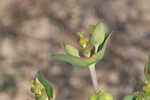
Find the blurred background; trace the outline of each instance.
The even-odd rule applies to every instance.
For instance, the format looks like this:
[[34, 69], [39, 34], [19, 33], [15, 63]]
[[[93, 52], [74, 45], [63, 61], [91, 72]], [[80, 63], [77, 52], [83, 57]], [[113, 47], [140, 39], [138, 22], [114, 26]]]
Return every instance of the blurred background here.
[[25, 100], [29, 99], [33, 100], [33, 95], [30, 91], [29, 82], [34, 76], [36, 72], [40, 70], [46, 79], [55, 87], [57, 94], [57, 100], [87, 100], [89, 94], [93, 92], [92, 82], [91, 81], [89, 72], [87, 68], [78, 68], [64, 62], [52, 59], [51, 55], [62, 52], [61, 43], [71, 44], [76, 47], [78, 47], [77, 42], [77, 38], [76, 32], [80, 31], [87, 33], [89, 32], [88, 27], [91, 24], [95, 24], [102, 22], [106, 25], [108, 32], [113, 31], [114, 33], [108, 46], [104, 59], [96, 65], [96, 68], [99, 86], [104, 88], [105, 91], [110, 92], [115, 96], [115, 100], [123, 100], [123, 96], [127, 95], [135, 91], [138, 91], [145, 80], [143, 72], [143, 68], [148, 60], [148, 53], [150, 50], [150, 0], [0, 0], [0, 100]]

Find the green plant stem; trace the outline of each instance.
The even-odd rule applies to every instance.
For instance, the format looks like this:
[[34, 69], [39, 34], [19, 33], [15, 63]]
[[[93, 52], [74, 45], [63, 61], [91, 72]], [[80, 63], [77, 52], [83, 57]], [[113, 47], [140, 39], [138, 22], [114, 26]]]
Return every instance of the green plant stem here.
[[93, 64], [88, 67], [90, 71], [91, 76], [93, 85], [94, 87], [95, 92], [97, 92], [98, 88], [98, 84], [96, 74], [95, 68], [95, 64]]

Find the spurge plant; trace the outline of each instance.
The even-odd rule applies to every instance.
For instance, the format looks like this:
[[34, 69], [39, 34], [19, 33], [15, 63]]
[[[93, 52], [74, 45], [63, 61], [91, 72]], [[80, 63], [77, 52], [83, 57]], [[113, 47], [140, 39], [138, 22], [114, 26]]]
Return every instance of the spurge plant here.
[[[104, 92], [103, 89], [100, 89], [97, 81], [95, 67], [96, 63], [100, 61], [103, 58], [107, 44], [112, 34], [113, 33], [106, 33], [105, 31], [104, 24], [100, 23], [101, 24], [94, 25], [90, 25], [89, 30], [90, 28], [90, 38], [86, 37], [83, 32], [78, 32], [77, 35], [79, 36], [79, 40], [78, 42], [80, 46], [80, 50], [68, 44], [63, 44], [62, 48], [63, 46], [65, 53], [66, 54], [59, 54], [52, 56], [52, 58], [64, 61], [69, 63], [76, 67], [87, 67], [89, 70], [91, 77], [94, 89], [93, 93], [92, 93], [88, 96], [88, 100], [113, 100], [113, 96], [109, 93], [108, 92]], [[30, 83], [32, 93], [34, 93], [35, 97], [36, 100], [56, 100], [56, 94], [54, 89], [43, 77], [40, 72], [38, 72], [35, 77]], [[124, 100], [150, 100], [150, 57], [149, 60], [147, 64], [146, 65], [144, 72], [146, 79], [145, 84], [140, 92], [136, 92], [128, 96], [126, 96], [125, 95]]]

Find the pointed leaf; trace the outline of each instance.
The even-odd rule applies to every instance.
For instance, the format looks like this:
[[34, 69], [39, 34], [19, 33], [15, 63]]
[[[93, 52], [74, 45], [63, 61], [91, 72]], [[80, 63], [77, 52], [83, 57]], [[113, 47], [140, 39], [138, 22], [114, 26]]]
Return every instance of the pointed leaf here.
[[[105, 38], [105, 33], [104, 24], [100, 23], [102, 24], [97, 24], [95, 28], [95, 29], [91, 35], [91, 41], [90, 39], [91, 44], [95, 45], [94, 46], [102, 44]], [[94, 28], [93, 27], [93, 29], [94, 29]]]
[[49, 100], [52, 98], [53, 98], [53, 90], [50, 84], [44, 79], [40, 73], [39, 71], [37, 74], [37, 77], [41, 84], [43, 85], [45, 89]]
[[112, 33], [105, 36], [105, 38], [104, 43], [103, 41], [102, 47], [99, 51], [90, 57], [83, 57], [85, 58], [81, 57], [77, 57], [68, 55], [59, 54], [59, 55], [52, 56], [53, 58], [65, 61], [73, 65], [76, 65], [82, 67], [86, 67], [94, 63], [96, 63], [103, 58], [105, 51], [108, 41], [110, 38]]

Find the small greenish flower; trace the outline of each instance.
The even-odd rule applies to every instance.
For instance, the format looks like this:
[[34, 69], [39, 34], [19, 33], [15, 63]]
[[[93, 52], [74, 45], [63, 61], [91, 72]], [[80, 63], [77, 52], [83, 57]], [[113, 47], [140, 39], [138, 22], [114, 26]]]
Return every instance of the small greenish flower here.
[[46, 93], [45, 89], [38, 79], [36, 78], [30, 82], [31, 90], [35, 95], [36, 99], [39, 100], [43, 100], [41, 99], [45, 100], [48, 100], [48, 97]]
[[82, 37], [84, 38], [80, 38], [79, 43], [82, 48], [86, 48], [88, 44], [89, 40], [87, 37]]
[[37, 78], [33, 80], [32, 79], [30, 83], [31, 89], [31, 91], [36, 95], [41, 95], [41, 92], [44, 88], [40, 82], [39, 82]]
[[31, 88], [32, 93], [34, 93], [36, 100], [55, 100], [56, 98], [56, 94], [54, 90], [55, 89], [52, 89], [51, 85], [45, 80], [43, 79], [42, 75], [38, 72], [35, 78], [36, 79], [30, 80], [32, 81], [28, 84], [32, 87]]
[[82, 48], [86, 48], [88, 44], [89, 40], [88, 38], [84, 36], [83, 32], [77, 32], [77, 35], [81, 38], [79, 39], [79, 43], [81, 47]]

